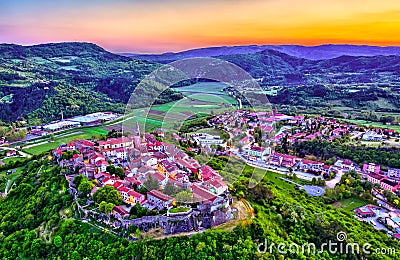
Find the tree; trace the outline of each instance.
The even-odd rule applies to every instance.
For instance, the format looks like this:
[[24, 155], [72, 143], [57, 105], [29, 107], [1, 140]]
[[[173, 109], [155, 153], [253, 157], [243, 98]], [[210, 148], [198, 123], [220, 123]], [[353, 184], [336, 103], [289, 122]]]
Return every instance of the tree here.
[[163, 190], [164, 193], [168, 195], [172, 196], [178, 193], [179, 192], [179, 188], [176, 187], [172, 182], [168, 181]]
[[116, 167], [115, 170], [115, 175], [121, 178], [122, 179], [124, 178], [125, 174], [125, 173], [124, 169], [120, 167]]
[[110, 165], [106, 167], [106, 170], [110, 175], [114, 175], [115, 173], [116, 168], [115, 167], [114, 165]]
[[63, 243], [63, 241], [61, 237], [57, 235], [57, 237], [56, 235], [53, 239], [53, 244], [57, 247], [61, 247]]
[[99, 204], [99, 211], [104, 213], [106, 210], [106, 208], [107, 202], [103, 201]]
[[82, 174], [75, 176], [75, 177], [73, 181], [73, 182], [76, 187], [79, 187], [80, 183], [86, 179], [87, 178], [83, 175]]
[[191, 192], [189, 190], [185, 190], [183, 191], [182, 191], [178, 193], [177, 193], [175, 197], [176, 201], [183, 203], [187, 203], [192, 201], [193, 200], [193, 196]]
[[113, 210], [113, 209], [115, 206], [115, 204], [111, 203], [107, 203], [105, 206], [105, 211], [103, 211], [107, 214], [110, 214]]
[[150, 191], [151, 190], [158, 190], [159, 188], [159, 184], [158, 180], [157, 180], [154, 178], [149, 176], [145, 182], [144, 183], [144, 187], [145, 185], [146, 189]]
[[93, 188], [94, 185], [89, 181], [87, 180], [83, 180], [85, 181], [82, 181], [78, 187], [78, 191], [83, 192], [85, 194], [89, 194]]
[[74, 155], [80, 153], [76, 150], [72, 151], [73, 150], [68, 150], [64, 152], [63, 152], [61, 156], [61, 159], [68, 160], [70, 160]]
[[99, 204], [103, 201], [107, 202], [108, 203], [112, 203], [115, 205], [121, 205], [122, 203], [122, 198], [120, 194], [113, 186], [108, 186], [108, 185], [99, 189], [93, 194], [93, 198], [95, 202]]

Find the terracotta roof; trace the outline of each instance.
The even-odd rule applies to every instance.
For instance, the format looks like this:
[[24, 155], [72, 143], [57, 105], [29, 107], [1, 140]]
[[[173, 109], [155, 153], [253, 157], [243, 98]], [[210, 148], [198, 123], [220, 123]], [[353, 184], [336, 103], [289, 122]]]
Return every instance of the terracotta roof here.
[[117, 189], [119, 192], [124, 192], [128, 193], [131, 189], [128, 188], [124, 186], [120, 187]]
[[194, 200], [198, 202], [204, 201], [208, 201], [213, 202], [218, 196], [208, 191], [207, 190], [196, 185], [192, 185], [192, 191], [194, 196]]
[[128, 193], [128, 195], [134, 197], [135, 198], [139, 198], [140, 196], [144, 196], [144, 195], [137, 192], [133, 190], [130, 190]]
[[165, 202], [174, 199], [168, 195], [165, 194], [157, 190], [153, 190], [148, 192], [147, 191], [147, 195], [149, 195], [157, 198]]
[[161, 173], [157, 171], [152, 174], [150, 175], [155, 178], [159, 181], [164, 181], [166, 177], [166, 176]]
[[113, 210], [123, 217], [124, 216], [129, 215], [129, 213], [124, 209], [120, 206], [115, 206], [113, 209]]

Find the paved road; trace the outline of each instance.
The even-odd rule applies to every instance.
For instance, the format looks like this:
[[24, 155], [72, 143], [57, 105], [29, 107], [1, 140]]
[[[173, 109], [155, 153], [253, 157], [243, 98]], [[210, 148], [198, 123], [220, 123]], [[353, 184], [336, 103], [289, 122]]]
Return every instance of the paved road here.
[[304, 189], [309, 195], [314, 196], [321, 196], [323, 195], [325, 190], [324, 189], [323, 187], [314, 186], [310, 185], [305, 185], [300, 188], [300, 189]]
[[329, 188], [334, 188], [336, 184], [340, 182], [341, 178], [344, 173], [342, 170], [338, 170], [337, 174], [335, 176], [332, 180], [326, 181], [326, 186]]

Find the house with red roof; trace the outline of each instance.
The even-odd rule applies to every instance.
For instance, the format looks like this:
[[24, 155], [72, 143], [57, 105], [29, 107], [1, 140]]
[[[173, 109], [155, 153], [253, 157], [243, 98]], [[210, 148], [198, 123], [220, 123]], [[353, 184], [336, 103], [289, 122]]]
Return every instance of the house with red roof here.
[[177, 165], [179, 168], [187, 170], [193, 173], [197, 173], [198, 172], [198, 168], [200, 167], [199, 163], [195, 160], [191, 158], [183, 158], [185, 159], [180, 158], [175, 161]]
[[168, 160], [162, 160], [158, 165], [158, 167], [157, 168], [163, 173], [174, 176], [175, 175], [176, 175], [179, 169], [176, 163], [172, 162]]
[[[125, 202], [127, 201], [129, 197], [128, 194], [131, 190], [131, 189], [127, 187], [122, 185], [121, 187], [120, 185], [117, 189], [117, 190], [120, 194], [122, 198]], [[115, 186], [115, 183], [114, 184]]]
[[53, 156], [54, 156], [58, 158], [60, 158], [62, 155], [64, 151], [65, 150], [61, 147], [60, 147], [56, 148], [56, 149], [52, 151]]
[[227, 207], [229, 204], [228, 200], [224, 200], [222, 197], [217, 195], [198, 185], [195, 184], [191, 186], [191, 188], [193, 195], [193, 201], [199, 203], [199, 206], [203, 204], [211, 204], [211, 208], [210, 211], [212, 212], [222, 207]]
[[112, 186], [116, 189], [118, 190], [118, 188], [123, 186], [125, 184], [123, 182], [118, 180], [119, 181], [115, 181], [112, 185], [109, 186]]
[[153, 142], [148, 142], [146, 145], [148, 152], [162, 151], [163, 152], [165, 148], [163, 142], [161, 142], [156, 140]]
[[291, 120], [290, 119], [288, 123], [293, 124], [302, 123], [304, 120], [304, 116], [300, 115], [296, 115], [298, 116], [294, 116]]
[[172, 208], [172, 206], [173, 198], [157, 190], [153, 190], [148, 192], [147, 193], [147, 201], [157, 206], [158, 210], [163, 210], [161, 209], [168, 208], [166, 209]]
[[129, 216], [129, 213], [121, 206], [115, 206], [113, 209], [113, 213], [112, 211], [113, 216], [119, 218], [117, 217], [125, 218]]
[[107, 170], [107, 166], [108, 168], [109, 164], [107, 161], [103, 160], [99, 160], [95, 162], [95, 165], [98, 171], [101, 172], [106, 172]]
[[364, 218], [371, 217], [375, 217], [375, 215], [376, 215], [374, 211], [373, 212], [369, 206], [365, 206], [355, 209], [355, 213], [360, 217]]
[[76, 148], [75, 142], [69, 142], [71, 143], [67, 143], [66, 146], [67, 149], [75, 150]]
[[218, 199], [218, 195], [208, 191], [208, 190], [203, 188], [196, 184], [195, 184], [191, 186], [191, 190], [192, 188], [193, 198], [195, 202], [209, 203], [213, 203]]
[[207, 165], [204, 165], [199, 168], [200, 178], [204, 181], [206, 181], [212, 179], [222, 179], [222, 178], [218, 172]]
[[95, 167], [91, 165], [86, 165], [86, 164], [81, 168], [79, 170], [79, 174], [83, 174], [86, 178], [91, 179], [93, 179], [95, 177], [96, 169]]
[[98, 143], [101, 150], [106, 149], [114, 149], [118, 148], [125, 147], [125, 148], [130, 147], [133, 145], [133, 141], [130, 138], [126, 137], [122, 137], [118, 138], [111, 138], [105, 141], [99, 141]]
[[281, 166], [283, 159], [283, 158], [282, 154], [281, 154], [274, 152], [270, 157], [268, 163], [269, 165], [280, 166]]
[[118, 148], [114, 150], [115, 154], [115, 155], [118, 159], [127, 160], [127, 152], [126, 148]]
[[83, 155], [81, 154], [75, 154], [72, 156], [72, 160], [74, 163], [83, 162]]
[[134, 185], [139, 189], [143, 186], [143, 182], [137, 179], [138, 178], [129, 177], [125, 177], [125, 180]]
[[95, 153], [93, 153], [89, 158], [89, 160], [91, 164], [95, 164], [97, 162], [102, 160], [103, 161], [107, 160], [105, 159], [107, 158], [103, 155], [97, 152]]
[[337, 160], [334, 165], [335, 166], [340, 168], [346, 171], [355, 170], [357, 167], [357, 165], [353, 162], [349, 160]]
[[282, 156], [282, 161], [281, 166], [287, 167], [288, 168], [292, 167], [296, 164], [298, 160], [301, 160], [295, 156], [284, 154]]
[[130, 204], [135, 204], [137, 203], [142, 204], [146, 199], [145, 195], [141, 194], [137, 192], [132, 189], [126, 194], [128, 195], [128, 199], [125, 201]]
[[249, 144], [252, 140], [251, 140], [249, 136], [246, 135], [246, 136], [239, 141], [240, 144], [245, 145]]
[[115, 181], [115, 179], [110, 177], [106, 177], [102, 179], [101, 182], [103, 185], [113, 185]]
[[228, 187], [226, 183], [223, 181], [219, 179], [214, 179], [210, 181], [209, 184], [213, 190], [216, 195], [220, 195], [228, 191]]
[[154, 171], [156, 172], [150, 174], [150, 176], [158, 181], [160, 186], [163, 188], [164, 188], [168, 181], [168, 179], [165, 175], [158, 171]]

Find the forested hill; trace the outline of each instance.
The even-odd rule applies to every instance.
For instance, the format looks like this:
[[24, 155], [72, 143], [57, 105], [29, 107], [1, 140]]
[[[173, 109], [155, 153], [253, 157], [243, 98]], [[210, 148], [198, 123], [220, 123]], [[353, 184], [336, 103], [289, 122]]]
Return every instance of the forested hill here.
[[[100, 111], [108, 111], [123, 112], [125, 105], [138, 82], [144, 77], [159, 66], [158, 64], [122, 56], [111, 53], [94, 44], [73, 42], [69, 43], [59, 43], [30, 46], [23, 46], [8, 44], [0, 44], [0, 121], [13, 121], [21, 119], [28, 119], [31, 123], [36, 121], [36, 123], [52, 121], [61, 118], [60, 114], [62, 109], [66, 117]], [[167, 102], [180, 98], [182, 95], [172, 92], [163, 96], [164, 100], [159, 102]]]
[[318, 61], [294, 57], [274, 50], [265, 50], [265, 51], [249, 54], [242, 54], [226, 55], [216, 57], [236, 64], [251, 74], [265, 90], [271, 102], [279, 105], [290, 106], [289, 111], [294, 112], [293, 108], [297, 108], [311, 112], [324, 113], [330, 115], [341, 116], [346, 113], [355, 118], [367, 119], [364, 111], [371, 111], [387, 113], [398, 113], [400, 109], [400, 56], [393, 55], [389, 56], [342, 56], [331, 59]]
[[[34, 158], [19, 169], [20, 173], [15, 178], [7, 197], [0, 196], [0, 259], [174, 259], [245, 259], [283, 259], [283, 255], [272, 244], [273, 250], [257, 251], [261, 243], [285, 244], [286, 259], [399, 259], [399, 242], [384, 232], [375, 230], [372, 225], [354, 218], [354, 213], [345, 209], [340, 209], [328, 203], [325, 197], [310, 197], [305, 192], [281, 180], [278, 174], [269, 173], [256, 187], [248, 189], [249, 179], [253, 172], [252, 168], [246, 167], [231, 191], [238, 199], [245, 198], [254, 209], [254, 217], [248, 216], [241, 220], [231, 222], [227, 225], [196, 234], [167, 238], [159, 240], [149, 238], [145, 231], [133, 228], [126, 231], [120, 228], [103, 227], [95, 221], [83, 222], [72, 197], [68, 191], [68, 184], [62, 170], [52, 158], [43, 154]], [[347, 236], [346, 244], [339, 248], [336, 237], [339, 232], [345, 232]], [[377, 248], [385, 249], [392, 248], [396, 254], [374, 254]], [[359, 253], [345, 254], [338, 250], [358, 250], [349, 244], [359, 244]], [[317, 251], [301, 251], [303, 245], [314, 244]], [[0, 179], [0, 188], [5, 189], [7, 179], [3, 175]], [[140, 240], [132, 242], [120, 236], [136, 236]], [[300, 249], [297, 253], [287, 249], [292, 245], [298, 245]], [[367, 255], [362, 249], [367, 242], [370, 246], [365, 248], [373, 253]], [[77, 200], [83, 201], [87, 199], [82, 192]], [[332, 242], [332, 249], [325, 246], [327, 242]]]
[[24, 46], [12, 44], [0, 44], [0, 57], [4, 59], [10, 58], [13, 59], [24, 59], [29, 58], [40, 57], [45, 59], [58, 58], [68, 56], [83, 58], [91, 58], [96, 59], [100, 61], [128, 62], [132, 60], [131, 58], [122, 56], [108, 52], [99, 46], [91, 43], [79, 42], [69, 42], [65, 43], [53, 43], [30, 46]]

